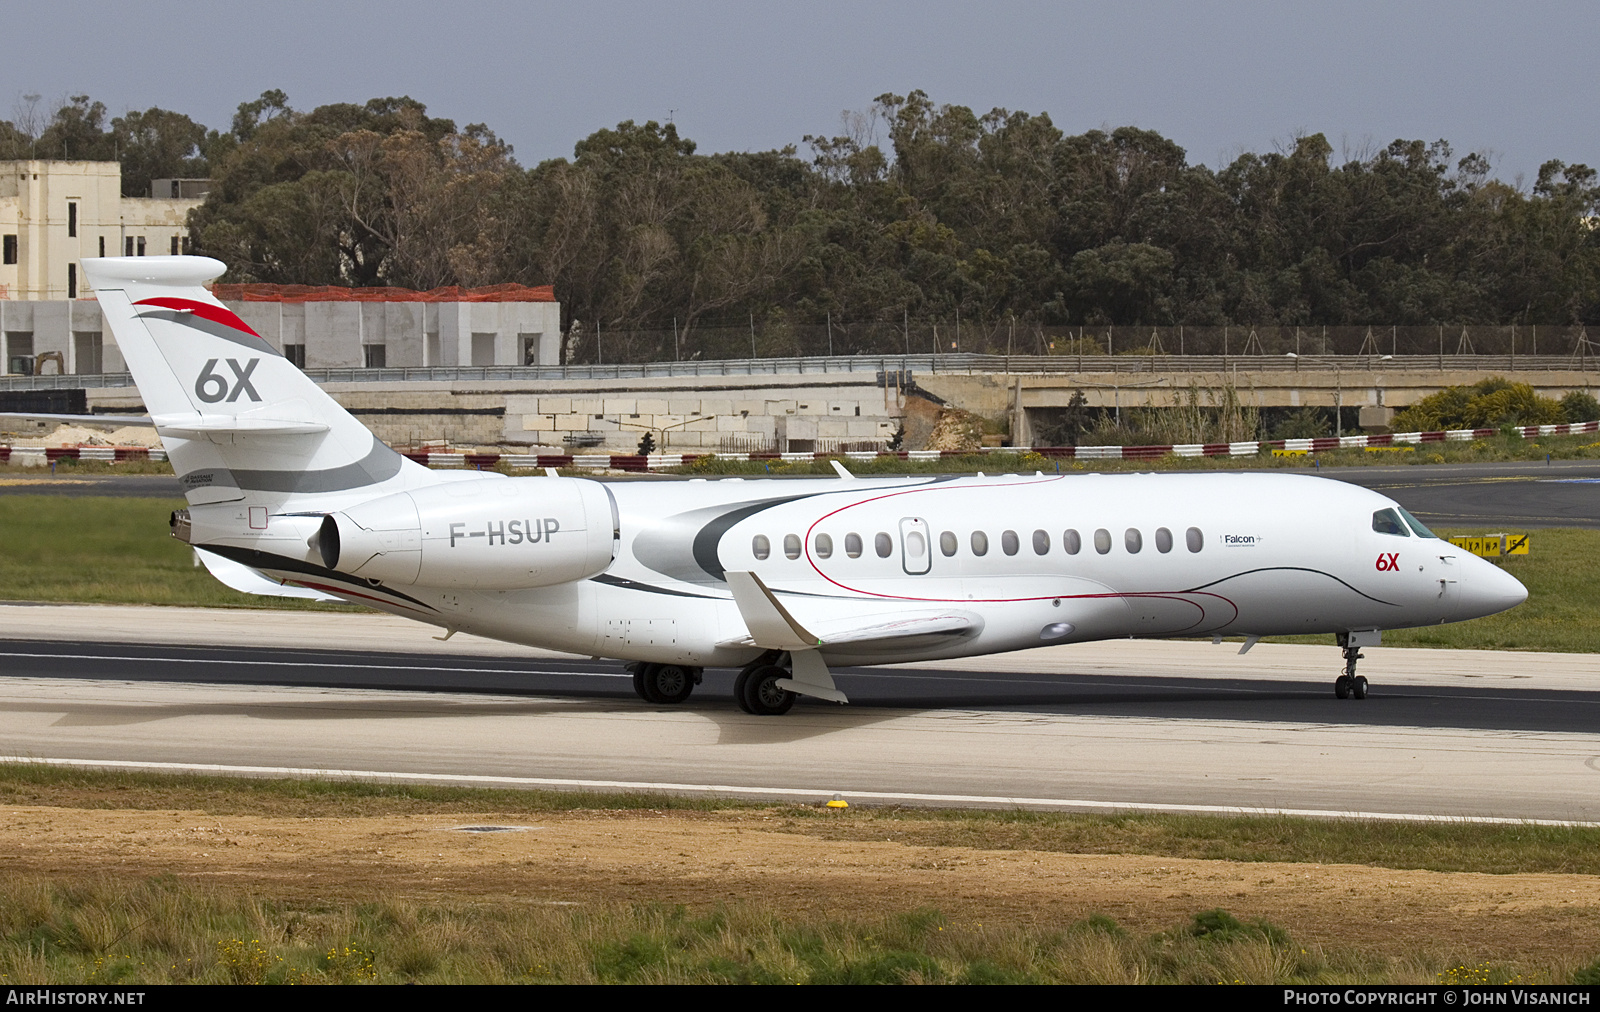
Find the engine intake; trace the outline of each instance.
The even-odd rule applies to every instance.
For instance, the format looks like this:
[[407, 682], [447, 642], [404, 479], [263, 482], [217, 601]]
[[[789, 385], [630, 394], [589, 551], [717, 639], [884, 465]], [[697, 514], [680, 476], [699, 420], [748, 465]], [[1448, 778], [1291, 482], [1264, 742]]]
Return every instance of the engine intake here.
[[324, 516], [316, 542], [325, 565], [338, 572], [398, 585], [492, 589], [532, 588], [585, 579], [605, 571], [615, 557], [616, 512], [609, 492], [597, 481], [568, 478], [517, 478], [460, 481], [383, 497]]

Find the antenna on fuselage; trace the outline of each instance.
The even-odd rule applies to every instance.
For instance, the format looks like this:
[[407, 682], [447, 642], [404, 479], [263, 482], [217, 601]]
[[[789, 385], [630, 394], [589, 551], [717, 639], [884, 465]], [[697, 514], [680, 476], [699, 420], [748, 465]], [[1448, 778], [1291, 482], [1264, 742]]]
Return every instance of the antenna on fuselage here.
[[841, 479], [855, 480], [856, 476], [843, 466], [843, 465], [838, 459], [830, 459], [830, 463], [833, 468]]

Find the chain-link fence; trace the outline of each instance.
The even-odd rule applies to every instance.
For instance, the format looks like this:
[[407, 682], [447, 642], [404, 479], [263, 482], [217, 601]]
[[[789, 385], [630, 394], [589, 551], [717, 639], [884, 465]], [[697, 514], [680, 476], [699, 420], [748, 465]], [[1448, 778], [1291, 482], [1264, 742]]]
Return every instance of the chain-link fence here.
[[577, 322], [566, 336], [563, 360], [568, 364], [608, 364], [865, 355], [874, 356], [975, 354], [1019, 356], [1356, 356], [1375, 357], [1525, 356], [1591, 358], [1600, 352], [1600, 340], [1591, 339], [1583, 325], [1336, 326], [1332, 327], [1253, 326], [1056, 327], [1024, 321], [910, 320], [812, 324], [766, 323], [751, 319], [741, 326], [716, 325], [662, 330], [611, 330]]

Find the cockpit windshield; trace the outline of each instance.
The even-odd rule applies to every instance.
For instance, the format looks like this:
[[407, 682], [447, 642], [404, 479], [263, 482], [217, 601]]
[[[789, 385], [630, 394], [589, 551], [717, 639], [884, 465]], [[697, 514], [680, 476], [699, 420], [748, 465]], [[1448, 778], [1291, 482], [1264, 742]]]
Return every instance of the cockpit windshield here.
[[1374, 512], [1372, 519], [1372, 529], [1378, 533], [1404, 537], [1409, 537], [1410, 533], [1395, 509], [1384, 509]]
[[1420, 522], [1417, 518], [1401, 506], [1398, 510], [1417, 537], [1439, 539], [1437, 535]]

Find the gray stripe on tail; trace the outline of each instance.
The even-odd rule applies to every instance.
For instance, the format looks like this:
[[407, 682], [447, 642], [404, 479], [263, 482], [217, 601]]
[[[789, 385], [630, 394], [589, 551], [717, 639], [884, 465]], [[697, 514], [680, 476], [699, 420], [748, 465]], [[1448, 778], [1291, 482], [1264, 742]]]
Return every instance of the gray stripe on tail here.
[[244, 491], [296, 493], [311, 493], [341, 491], [381, 483], [400, 473], [404, 459], [401, 455], [374, 437], [372, 450], [361, 461], [329, 469], [300, 471], [209, 468], [184, 473], [179, 479], [185, 490], [207, 487], [234, 487]]

